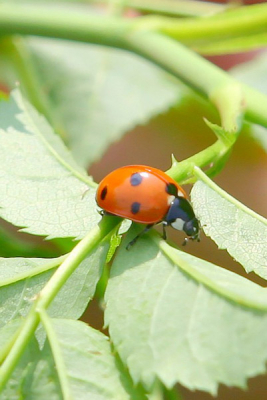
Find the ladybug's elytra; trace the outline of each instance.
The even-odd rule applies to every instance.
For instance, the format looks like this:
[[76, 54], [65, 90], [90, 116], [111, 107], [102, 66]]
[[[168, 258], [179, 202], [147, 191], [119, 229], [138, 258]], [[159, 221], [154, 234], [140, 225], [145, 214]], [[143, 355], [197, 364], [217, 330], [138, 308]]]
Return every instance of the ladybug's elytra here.
[[[170, 177], [162, 171], [152, 167], [141, 165], [131, 165], [116, 169], [105, 177], [100, 183], [97, 190], [96, 197], [97, 204], [104, 210], [104, 213], [110, 214], [129, 219], [133, 221], [147, 225], [142, 234], [148, 230], [154, 225], [162, 222], [164, 237], [166, 239], [165, 227], [170, 225], [174, 228], [185, 232], [188, 238], [199, 241], [199, 235], [200, 227], [191, 205], [188, 200], [185, 191]], [[127, 247], [135, 242], [140, 235], [139, 234]]]

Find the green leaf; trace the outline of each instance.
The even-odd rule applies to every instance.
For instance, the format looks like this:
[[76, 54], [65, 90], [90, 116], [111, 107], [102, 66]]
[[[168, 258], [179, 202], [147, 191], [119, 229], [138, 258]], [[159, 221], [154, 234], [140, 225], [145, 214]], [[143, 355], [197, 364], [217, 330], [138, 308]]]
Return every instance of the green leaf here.
[[104, 266], [109, 245], [106, 241], [104, 244], [101, 244], [90, 253], [90, 255], [85, 258], [64, 285], [49, 308], [49, 315], [59, 317], [72, 318], [76, 319], [80, 318], [94, 295], [97, 284], [102, 274], [103, 266]]
[[[233, 132], [237, 130], [237, 126], [235, 125], [233, 128], [233, 129], [232, 133], [226, 131], [223, 127], [213, 123], [206, 119], [204, 119], [204, 121], [206, 124], [213, 132], [217, 137], [219, 139], [226, 145], [229, 147], [232, 145], [235, 140], [235, 135], [232, 135]], [[235, 115], [235, 119], [238, 119], [237, 115]]]
[[[10, 379], [4, 389], [0, 394], [0, 400], [18, 400], [25, 399], [30, 400], [34, 400], [37, 398], [29, 397], [24, 397], [23, 390], [23, 385], [24, 381], [34, 366], [36, 361], [40, 356], [40, 351], [36, 339], [32, 338], [26, 349], [23, 354], [20, 358], [16, 367]], [[48, 394], [49, 386], [46, 389]], [[54, 397], [52, 400], [56, 400]]]
[[[64, 374], [65, 386], [63, 389], [61, 382], [60, 391], [68, 392], [72, 399], [83, 400], [89, 399], [92, 400], [113, 400], [144, 399], [140, 392], [138, 397], [132, 396], [138, 391], [134, 388], [131, 389], [131, 393], [128, 394], [124, 387], [123, 379], [127, 379], [125, 372], [119, 369], [107, 337], [100, 332], [95, 330], [84, 323], [79, 321], [64, 320], [60, 319], [55, 319], [51, 321], [51, 326], [53, 330], [53, 343], [46, 342], [45, 346], [42, 352], [40, 361], [37, 364], [40, 373], [31, 375], [31, 382], [28, 382], [27, 392], [31, 393], [34, 389], [35, 393], [41, 393], [42, 389], [46, 394], [46, 386], [43, 385], [44, 375], [40, 367], [45, 362], [50, 365], [51, 382], [55, 385], [58, 379], [52, 371], [57, 371], [57, 374]], [[58, 389], [56, 399], [62, 398]], [[58, 350], [55, 353], [55, 344]], [[59, 372], [59, 364], [61, 369]]]
[[[32, 306], [32, 302], [50, 278], [59, 264], [61, 259], [32, 259], [10, 258], [8, 259], [0, 259], [0, 326], [4, 325], [11, 320], [22, 316], [26, 316]], [[81, 316], [94, 294], [97, 282], [100, 278], [105, 260], [108, 246], [107, 243], [98, 247], [87, 257], [83, 261], [71, 276], [58, 294], [49, 308], [49, 313], [51, 316], [71, 318], [77, 319]]]
[[23, 231], [38, 235], [44, 235], [51, 239], [57, 237], [83, 237], [96, 223], [99, 219], [94, 200], [95, 194], [92, 181], [81, 168], [77, 166], [71, 155], [61, 141], [59, 137], [55, 135], [44, 118], [37, 113], [22, 97], [18, 91], [14, 91], [13, 95], [9, 102], [1, 102], [0, 107], [0, 117], [2, 128], [0, 132], [0, 216], [18, 227], [23, 227]]
[[63, 400], [59, 383], [56, 370], [54, 366], [53, 360], [50, 355], [43, 351], [38, 361], [31, 364], [30, 368], [28, 368], [27, 374], [21, 382], [21, 390], [23, 399], [32, 400]]
[[4, 350], [11, 345], [16, 334], [24, 319], [20, 318], [16, 318], [18, 319], [13, 319], [1, 326], [0, 331], [0, 358], [1, 362], [5, 357], [6, 353], [4, 355]]
[[145, 124], [154, 116], [165, 111], [179, 100], [181, 89], [175, 80], [165, 72], [133, 54], [114, 49], [104, 49], [98, 46], [92, 46], [80, 43], [73, 43], [54, 40], [34, 39], [30, 43], [36, 70], [43, 88], [43, 95], [47, 95], [53, 111], [59, 121], [59, 125], [64, 127], [69, 145], [75, 157], [80, 164], [86, 166], [101, 157], [111, 143], [118, 140], [129, 130], [140, 124]]
[[220, 249], [226, 249], [232, 257], [242, 265], [248, 273], [252, 271], [267, 280], [267, 249], [266, 245], [267, 241], [267, 220], [251, 210], [221, 189], [208, 178], [200, 171], [198, 176], [206, 182], [199, 181], [195, 184], [191, 192], [191, 196], [195, 212], [201, 223], [205, 234], [213, 239]]
[[[106, 293], [106, 305], [105, 321], [109, 326], [111, 338], [121, 358], [127, 365], [134, 382], [141, 381], [147, 385], [151, 385], [157, 377], [170, 389], [177, 381], [191, 390], [198, 389], [215, 394], [219, 383], [245, 388], [247, 378], [264, 372], [267, 355], [267, 295], [265, 289], [231, 272], [173, 248], [165, 242], [160, 240], [154, 234], [152, 243], [147, 236], [141, 238], [128, 252], [125, 248], [125, 241], [121, 246], [113, 265]], [[134, 229], [131, 236], [126, 238], [126, 243], [137, 233]]]
[[117, 249], [121, 242], [121, 236], [117, 233], [119, 232], [116, 232], [111, 236], [110, 241], [110, 245], [109, 250], [107, 256], [106, 263], [109, 263], [113, 257], [115, 253], [116, 249]]

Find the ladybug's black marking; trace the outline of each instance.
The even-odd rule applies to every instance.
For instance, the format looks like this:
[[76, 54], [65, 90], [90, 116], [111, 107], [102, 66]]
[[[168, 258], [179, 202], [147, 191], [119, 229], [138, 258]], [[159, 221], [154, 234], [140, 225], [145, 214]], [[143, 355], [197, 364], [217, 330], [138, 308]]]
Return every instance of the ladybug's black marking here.
[[177, 197], [177, 187], [172, 183], [167, 183], [166, 186], [166, 191], [167, 193], [176, 197]]
[[131, 211], [133, 214], [137, 214], [139, 212], [141, 204], [138, 202], [133, 202], [131, 206]]
[[132, 186], [136, 186], [140, 185], [143, 179], [143, 178], [140, 173], [136, 172], [137, 173], [132, 174], [130, 180], [130, 182]]
[[165, 225], [172, 225], [177, 219], [184, 222], [182, 230], [193, 240], [199, 240], [199, 232], [200, 230], [199, 223], [195, 215], [191, 205], [188, 200], [182, 197], [176, 197], [173, 201], [165, 218]]
[[106, 197], [107, 193], [107, 186], [105, 186], [102, 190], [100, 196], [103, 201]]

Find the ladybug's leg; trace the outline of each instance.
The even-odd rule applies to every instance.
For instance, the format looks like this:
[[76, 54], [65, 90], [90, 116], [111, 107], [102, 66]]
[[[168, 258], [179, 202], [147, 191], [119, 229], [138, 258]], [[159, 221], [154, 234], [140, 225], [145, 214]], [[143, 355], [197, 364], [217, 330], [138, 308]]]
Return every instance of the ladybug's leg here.
[[163, 230], [163, 234], [162, 238], [165, 240], [167, 240], [166, 226], [168, 226], [168, 222], [167, 224], [164, 220], [162, 224]]
[[200, 242], [200, 238], [198, 236], [197, 238], [191, 237], [185, 237], [184, 242], [183, 241], [182, 246], [185, 246], [188, 242], [189, 240], [194, 241], [192, 240], [197, 240], [197, 242]]
[[127, 250], [128, 250], [135, 244], [139, 237], [148, 232], [154, 225], [155, 224], [148, 224], [136, 237], [127, 244], [126, 249]]
[[184, 242], [183, 240], [182, 246], [186, 246], [189, 240], [190, 239], [192, 238], [186, 237], [185, 236]]

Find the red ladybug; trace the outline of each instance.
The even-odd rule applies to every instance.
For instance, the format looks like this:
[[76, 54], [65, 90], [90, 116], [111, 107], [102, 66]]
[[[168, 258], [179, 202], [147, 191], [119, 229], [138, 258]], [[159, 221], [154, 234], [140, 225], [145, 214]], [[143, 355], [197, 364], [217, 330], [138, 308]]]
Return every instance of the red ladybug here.
[[[103, 209], [103, 214], [110, 214], [129, 219], [133, 221], [147, 225], [142, 234], [147, 231], [155, 224], [163, 222], [163, 237], [166, 239], [165, 227], [170, 225], [177, 230], [183, 230], [190, 239], [199, 241], [199, 235], [200, 227], [191, 205], [187, 199], [185, 191], [170, 177], [162, 171], [152, 167], [141, 165], [131, 165], [116, 169], [105, 177], [100, 183], [97, 190], [96, 197], [97, 204]], [[140, 235], [139, 234], [127, 247], [135, 242]]]

